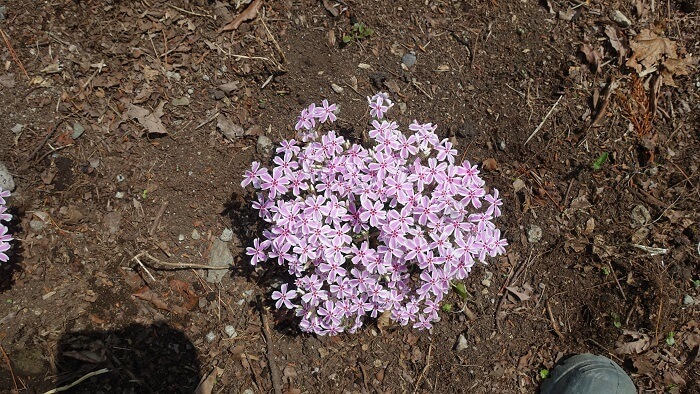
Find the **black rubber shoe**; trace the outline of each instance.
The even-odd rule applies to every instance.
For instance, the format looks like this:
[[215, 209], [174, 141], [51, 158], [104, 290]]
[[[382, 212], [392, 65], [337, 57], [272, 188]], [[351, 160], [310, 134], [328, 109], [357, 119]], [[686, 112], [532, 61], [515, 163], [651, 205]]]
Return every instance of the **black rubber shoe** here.
[[551, 377], [542, 382], [540, 393], [545, 394], [637, 394], [637, 391], [631, 379], [618, 364], [605, 357], [591, 354], [579, 354], [571, 357], [556, 365], [551, 372]]

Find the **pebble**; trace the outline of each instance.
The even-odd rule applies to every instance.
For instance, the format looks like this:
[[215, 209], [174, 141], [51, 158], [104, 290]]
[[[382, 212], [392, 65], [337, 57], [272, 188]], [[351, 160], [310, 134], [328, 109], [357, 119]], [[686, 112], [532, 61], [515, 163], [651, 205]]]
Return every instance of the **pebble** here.
[[194, 240], [198, 240], [202, 237], [196, 229], [193, 229], [191, 234], [191, 238]]
[[693, 297], [689, 295], [684, 295], [683, 300], [683, 304], [686, 305], [694, 305], [695, 303], [695, 301]]
[[267, 157], [271, 156], [273, 152], [273, 148], [272, 141], [266, 136], [262, 135], [258, 137], [256, 148], [258, 153], [263, 155]]
[[242, 394], [254, 394], [253, 390], [251, 389], [245, 389]]
[[14, 180], [4, 163], [0, 162], [0, 189], [5, 190], [13, 191], [15, 189], [15, 185]]
[[233, 255], [225, 242], [217, 238], [213, 240], [209, 260], [208, 265], [213, 266], [221, 267], [224, 269], [212, 269], [208, 270], [206, 278], [207, 282], [212, 283], [220, 283], [222, 279], [228, 272], [228, 268], [233, 262]]
[[115, 198], [120, 199], [124, 198], [124, 192], [123, 192], [120, 191], [115, 193]]
[[339, 94], [343, 92], [344, 90], [344, 88], [332, 82], [331, 87], [333, 90], [335, 92]]
[[206, 334], [206, 338], [207, 342], [211, 343], [212, 342], [216, 339], [216, 334], [212, 331], [210, 331], [210, 332]]
[[44, 227], [44, 222], [40, 220], [34, 219], [36, 220], [31, 220], [29, 224], [31, 229], [36, 232], [40, 232]]
[[455, 349], [456, 351], [460, 351], [465, 349], [469, 346], [468, 345], [465, 335], [464, 337], [464, 334], [460, 334], [458, 338], [457, 343]]
[[232, 338], [237, 336], [237, 333], [235, 329], [232, 325], [229, 325], [225, 326], [225, 333], [227, 334], [229, 338]]
[[413, 53], [408, 53], [404, 54], [402, 58], [402, 63], [408, 67], [410, 68], [410, 67], [414, 66], [417, 60], [416, 55]]
[[542, 230], [539, 226], [532, 224], [534, 225], [531, 225], [528, 231], [528, 242], [533, 243], [533, 244], [537, 243], [541, 240], [542, 236]]
[[184, 241], [185, 240], [185, 236], [183, 234], [179, 234], [178, 236], [178, 240], [180, 241]]
[[227, 228], [225, 228], [222, 233], [219, 239], [224, 242], [229, 242], [232, 240], [233, 236], [233, 232], [231, 229]]
[[624, 28], [628, 27], [632, 25], [632, 23], [622, 12], [618, 10], [615, 10], [610, 13], [610, 19], [617, 23], [619, 26]]
[[481, 284], [486, 287], [490, 287], [491, 285], [491, 280], [487, 279], [485, 279], [481, 281]]

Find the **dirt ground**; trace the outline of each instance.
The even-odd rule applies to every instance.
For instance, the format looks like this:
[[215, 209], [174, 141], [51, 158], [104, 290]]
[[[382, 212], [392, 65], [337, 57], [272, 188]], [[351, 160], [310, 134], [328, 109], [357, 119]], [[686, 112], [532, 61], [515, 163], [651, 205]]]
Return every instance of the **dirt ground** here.
[[[698, 354], [700, 337], [700, 79], [696, 61], [700, 53], [700, 4], [697, 0], [481, 1], [304, 1], [64, 0], [33, 2], [9, 0], [0, 4], [0, 114], [0, 161], [7, 165], [17, 186], [8, 202], [13, 216], [11, 261], [0, 267], [0, 391], [41, 393], [82, 380], [69, 393], [191, 393], [205, 376], [219, 377], [201, 393], [437, 393], [534, 393], [558, 358], [588, 351], [615, 359], [632, 377], [640, 392], [700, 393]], [[506, 255], [474, 269], [466, 281], [467, 297], [452, 293], [431, 332], [393, 326], [381, 330], [371, 321], [358, 333], [321, 338], [300, 333], [292, 317], [276, 312], [269, 296], [278, 284], [277, 271], [251, 267], [243, 249], [263, 230], [250, 206], [253, 193], [240, 187], [241, 176], [253, 160], [270, 162], [258, 139], [263, 135], [275, 142], [292, 137], [298, 111], [325, 98], [340, 105], [340, 126], [351, 131], [364, 129], [368, 119], [366, 95], [386, 90], [398, 104], [388, 116], [406, 126], [412, 119], [439, 124], [439, 136], [452, 139], [466, 158], [481, 165], [486, 184], [499, 189], [505, 205], [498, 225], [510, 243]], [[227, 255], [233, 260], [228, 271], [204, 269], [214, 254]], [[373, 30], [362, 34], [355, 22]]]

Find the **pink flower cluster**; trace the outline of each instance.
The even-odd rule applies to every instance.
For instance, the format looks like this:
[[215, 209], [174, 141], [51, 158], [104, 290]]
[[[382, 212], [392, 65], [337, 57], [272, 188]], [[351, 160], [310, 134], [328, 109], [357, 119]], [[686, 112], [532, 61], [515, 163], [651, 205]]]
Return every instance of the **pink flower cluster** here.
[[467, 161], [456, 165], [457, 152], [447, 139], [440, 140], [432, 123], [421, 124], [415, 121], [409, 127], [411, 135], [405, 136], [394, 121], [384, 120], [384, 115], [394, 105], [385, 93], [368, 98], [371, 116], [370, 147], [351, 143], [331, 129], [319, 137], [321, 125], [334, 122], [337, 107], [324, 100], [318, 108], [314, 103], [302, 111], [295, 128], [299, 132], [301, 141], [290, 139], [282, 142], [270, 170], [255, 162], [245, 176], [241, 186], [251, 184], [259, 191], [253, 206], [271, 227], [246, 250], [253, 265], [270, 260], [286, 268], [295, 279], [271, 294], [277, 308], [286, 308], [295, 311], [302, 331], [323, 335], [334, 335], [345, 331], [353, 333], [362, 325], [366, 314], [374, 318], [388, 310], [397, 323], [428, 330], [438, 318], [439, 304], [449, 290], [452, 282], [466, 278], [475, 263], [504, 253], [507, 242], [491, 220], [501, 215], [502, 202], [496, 189], [487, 194], [477, 167]]
[[10, 191], [2, 191], [0, 188], [0, 262], [6, 262], [10, 259], [5, 252], [9, 250], [10, 246], [9, 242], [13, 239], [11, 235], [7, 233], [9, 229], [1, 222], [6, 221], [10, 221], [12, 217], [9, 213], [6, 212], [7, 210], [5, 198], [10, 196]]

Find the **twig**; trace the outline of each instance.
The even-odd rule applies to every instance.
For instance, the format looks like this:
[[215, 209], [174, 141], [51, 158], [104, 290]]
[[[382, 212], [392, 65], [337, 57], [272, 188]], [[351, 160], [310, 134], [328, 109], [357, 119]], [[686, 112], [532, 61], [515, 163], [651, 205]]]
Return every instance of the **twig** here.
[[496, 307], [494, 315], [495, 322], [496, 328], [499, 332], [501, 329], [499, 315], [500, 311], [508, 292], [507, 292], [506, 288], [511, 286], [514, 281], [516, 280], [529, 264], [531, 264], [534, 260], [531, 253], [529, 257], [521, 262], [513, 273], [506, 281], [500, 290], [502, 294]]
[[550, 321], [555, 332], [560, 339], [564, 339], [564, 335], [561, 332], [558, 327], [558, 324], [555, 319], [553, 314], [549, 300], [548, 298], [545, 302]]
[[[268, 28], [266, 22], [265, 24], [266, 11], [267, 10], [263, 9], [263, 18], [260, 19], [268, 35], [273, 42], [275, 46], [281, 57], [282, 63], [287, 63], [286, 57], [280, 46], [274, 36], [273, 36]], [[277, 65], [279, 70], [281, 71], [285, 71], [283, 67], [278, 63]]]
[[[147, 251], [142, 251], [134, 257], [139, 258], [142, 256], [149, 258], [153, 262], [167, 266], [172, 267], [179, 269], [188, 269], [192, 268], [197, 269], [224, 270], [228, 270], [230, 268], [226, 266], [215, 266], [199, 264], [189, 263], [172, 263], [161, 260], [151, 255]], [[162, 268], [154, 267], [157, 269], [161, 269]]]
[[77, 385], [85, 380], [98, 375], [110, 372], [110, 369], [104, 368], [99, 370], [91, 372], [85, 375], [79, 379], [69, 385], [60, 387], [46, 392], [43, 394], [51, 394], [59, 392], [68, 390]]
[[2, 353], [4, 357], [11, 374], [11, 375], [15, 389], [18, 393], [19, 390], [14, 373], [9, 358], [4, 350], [3, 346], [0, 343], [0, 350]]
[[134, 259], [144, 270], [155, 283], [156, 281], [156, 279], [155, 278], [146, 267], [140, 260], [139, 258], [140, 256], [140, 254], [135, 256], [131, 259]]
[[211, 116], [197, 126], [196, 125], [195, 130], [197, 130], [217, 118], [220, 113], [221, 112], [217, 111]]
[[28, 80], [30, 80], [31, 79], [23, 65], [19, 59], [11, 44], [9, 40], [9, 38], [6, 34], [3, 29], [0, 29], [0, 35], [2, 35], [2, 37], [13, 59], [18, 66], [22, 71]]
[[560, 95], [555, 104], [551, 107], [549, 111], [538, 126], [528, 138], [525, 142], [524, 145], [526, 145], [536, 134], [541, 128], [549, 117], [560, 101], [564, 96], [565, 95]]
[[214, 20], [215, 18], [210, 15], [197, 13], [192, 11], [189, 11], [185, 9], [175, 6], [169, 3], [166, 4], [166, 5], [176, 10], [190, 15], [204, 17]]
[[614, 269], [611, 263], [608, 260], [608, 265], [610, 268], [611, 273], [622, 295], [624, 300], [627, 301], [627, 299], [624, 291], [618, 279], [616, 273], [615, 275]]
[[258, 296], [258, 301], [263, 328], [263, 335], [265, 339], [267, 347], [267, 356], [273, 387], [275, 394], [282, 394], [282, 386], [281, 379], [279, 375], [279, 371], [274, 360], [274, 354], [271, 335], [268, 322], [266, 317], [261, 298]]
[[161, 219], [164, 214], [166, 209], [167, 209], [168, 203], [167, 201], [166, 201], [162, 203], [160, 208], [156, 216], [150, 229], [149, 230], [149, 235], [152, 236], [156, 231], [160, 223]]
[[31, 161], [38, 153], [51, 137], [61, 123], [63, 121], [58, 121], [48, 130], [43, 140], [27, 158], [26, 161], [27, 162]]
[[423, 377], [427, 371], [430, 366], [431, 357], [432, 349], [432, 343], [433, 342], [429, 343], [429, 347], [427, 356], [426, 360], [426, 364], [420, 374], [416, 382], [413, 393], [414, 394], [418, 391], [419, 385]]

